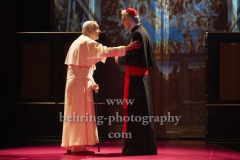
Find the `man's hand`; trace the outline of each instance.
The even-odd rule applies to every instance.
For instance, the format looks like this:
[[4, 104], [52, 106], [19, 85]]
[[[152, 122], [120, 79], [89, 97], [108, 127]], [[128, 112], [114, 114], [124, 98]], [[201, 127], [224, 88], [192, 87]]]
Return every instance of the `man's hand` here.
[[115, 61], [118, 65], [118, 56], [115, 56]]
[[142, 47], [142, 43], [139, 41], [135, 41], [131, 42], [126, 48], [126, 51], [135, 50], [136, 49], [140, 49]]
[[94, 86], [92, 87], [96, 94], [97, 92], [98, 94], [99, 86], [98, 84], [94, 84], [96, 85], [92, 85]]

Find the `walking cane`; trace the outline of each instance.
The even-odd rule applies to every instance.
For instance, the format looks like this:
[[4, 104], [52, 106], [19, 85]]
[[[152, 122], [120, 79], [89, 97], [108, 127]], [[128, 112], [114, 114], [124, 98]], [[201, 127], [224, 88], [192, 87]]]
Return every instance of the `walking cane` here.
[[[97, 99], [98, 89], [97, 90], [97, 92], [96, 90], [94, 94], [95, 96], [95, 115], [97, 119], [97, 103], [98, 103]], [[98, 152], [100, 152], [100, 143], [99, 145], [100, 141], [99, 139], [98, 146]], [[98, 86], [97, 84], [97, 88], [98, 88], [100, 88]], [[97, 124], [98, 124], [98, 123], [97, 122]], [[99, 138], [99, 135], [98, 136]]]

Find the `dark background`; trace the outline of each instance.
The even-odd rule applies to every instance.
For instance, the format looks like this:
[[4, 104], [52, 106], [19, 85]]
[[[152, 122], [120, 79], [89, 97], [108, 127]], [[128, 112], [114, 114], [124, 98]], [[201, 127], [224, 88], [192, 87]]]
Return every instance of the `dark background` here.
[[51, 27], [50, 16], [51, 18], [50, 9], [51, 5], [49, 0], [34, 1], [30, 0], [19, 1], [15, 0], [11, 0], [2, 2], [1, 6], [1, 16], [2, 20], [1, 27], [1, 64], [1, 86], [0, 91], [1, 89], [0, 114], [1, 112], [0, 120], [1, 124], [0, 131], [0, 147], [5, 147], [9, 145], [15, 144], [16, 139], [15, 138], [18, 133], [15, 132], [15, 117], [16, 117], [14, 108], [15, 104], [15, 95], [16, 83], [18, 79], [16, 71], [17, 64], [16, 63], [16, 57], [15, 53], [16, 47], [16, 32], [46, 32], [51, 31]]

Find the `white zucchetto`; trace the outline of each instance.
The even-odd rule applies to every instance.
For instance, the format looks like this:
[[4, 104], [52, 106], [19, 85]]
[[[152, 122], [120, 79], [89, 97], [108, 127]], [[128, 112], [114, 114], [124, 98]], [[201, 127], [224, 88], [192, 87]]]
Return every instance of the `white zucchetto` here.
[[82, 27], [82, 30], [84, 28], [91, 23], [95, 22], [93, 21], [88, 21], [84, 22], [84, 23]]

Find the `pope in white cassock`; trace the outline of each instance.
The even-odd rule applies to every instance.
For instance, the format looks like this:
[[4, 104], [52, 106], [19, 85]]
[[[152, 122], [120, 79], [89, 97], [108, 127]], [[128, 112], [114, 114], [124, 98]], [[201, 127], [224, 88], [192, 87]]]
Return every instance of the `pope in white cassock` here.
[[98, 25], [96, 21], [86, 21], [83, 25], [82, 29], [82, 33], [71, 45], [69, 49], [66, 57], [65, 64], [68, 65], [66, 85], [65, 92], [64, 115], [64, 119], [62, 137], [62, 142], [61, 147], [66, 148], [68, 153], [94, 154], [94, 152], [86, 150], [86, 147], [92, 146], [99, 142], [98, 133], [97, 128], [96, 121], [87, 120], [87, 117], [95, 117], [94, 103], [92, 91], [98, 92], [99, 87], [95, 82], [93, 78], [93, 73], [95, 69], [95, 64], [100, 61], [104, 61], [105, 57], [124, 56], [127, 51], [140, 48], [141, 44], [138, 42], [132, 42], [127, 46], [109, 47], [105, 46], [95, 41], [98, 39], [101, 32]]

